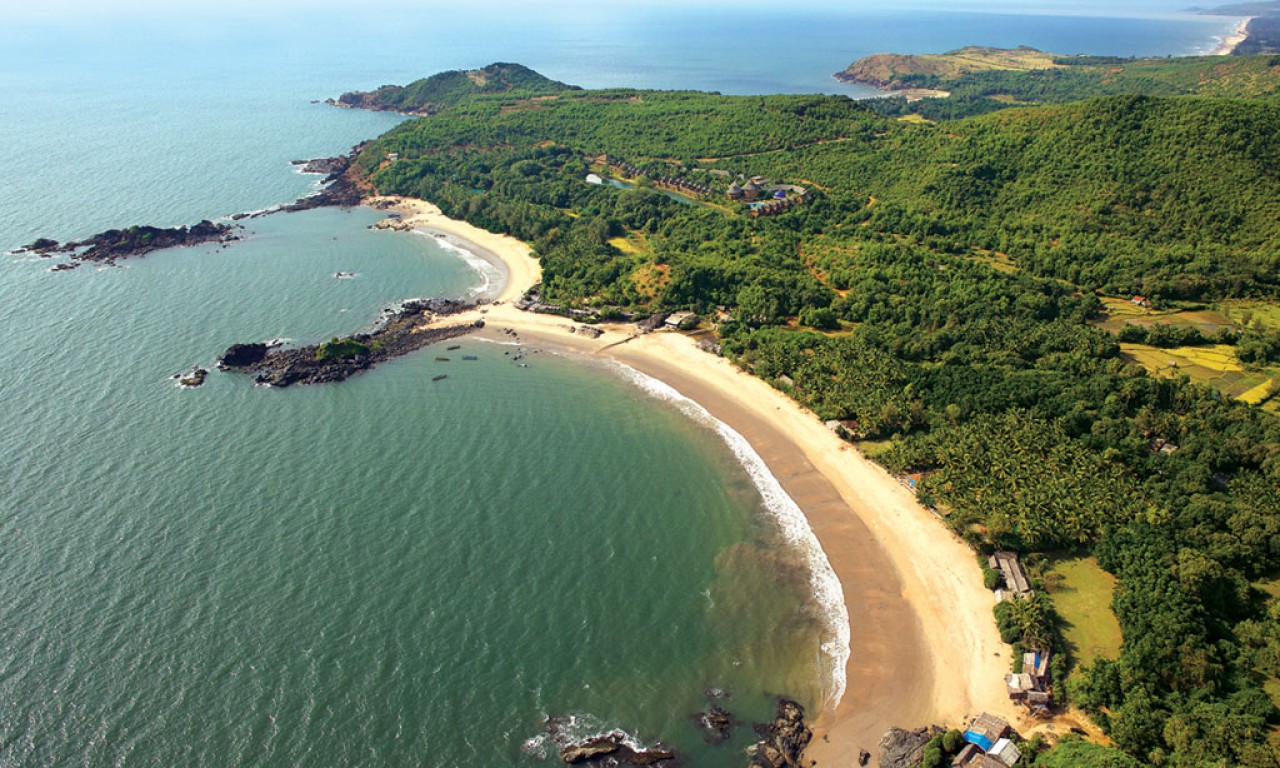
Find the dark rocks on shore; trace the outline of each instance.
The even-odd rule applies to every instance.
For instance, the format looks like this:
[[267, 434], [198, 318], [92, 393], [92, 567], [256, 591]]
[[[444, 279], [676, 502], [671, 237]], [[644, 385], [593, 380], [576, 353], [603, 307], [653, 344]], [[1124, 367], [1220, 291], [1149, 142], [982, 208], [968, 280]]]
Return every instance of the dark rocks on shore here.
[[771, 723], [757, 726], [757, 730], [763, 738], [755, 745], [749, 766], [753, 768], [799, 768], [804, 750], [812, 738], [812, 732], [804, 721], [804, 708], [793, 700], [782, 698], [778, 702], [775, 720]]
[[398, 310], [385, 312], [384, 318], [372, 332], [351, 335], [350, 353], [338, 355], [319, 354], [325, 345], [318, 344], [286, 349], [270, 349], [266, 344], [236, 344], [227, 349], [220, 358], [220, 366], [249, 373], [257, 383], [278, 387], [286, 387], [292, 384], [310, 384], [338, 382], [379, 363], [411, 352], [426, 346], [460, 336], [472, 331], [476, 326], [472, 324], [421, 328], [425, 322], [473, 308], [473, 303], [447, 299], [407, 300]]
[[301, 166], [300, 172], [306, 174], [316, 174], [330, 176], [337, 176], [346, 171], [350, 164], [349, 158], [342, 155], [329, 158], [319, 158], [308, 160], [295, 160], [291, 163], [296, 166]]
[[81, 262], [95, 262], [113, 265], [118, 259], [144, 255], [156, 250], [181, 246], [191, 246], [208, 242], [224, 243], [240, 239], [233, 226], [204, 220], [194, 225], [169, 228], [160, 228], [149, 226], [135, 226], [124, 229], [114, 229], [96, 234], [82, 241], [62, 243], [46, 238], [41, 238], [21, 250], [48, 256], [57, 253], [70, 253], [72, 259]]
[[416, 116], [430, 116], [435, 114], [439, 111], [430, 104], [416, 108], [406, 108], [402, 105], [385, 103], [376, 92], [348, 92], [342, 94], [336, 99], [331, 98], [324, 101], [327, 105], [345, 108], [384, 112]]
[[945, 732], [943, 728], [935, 726], [924, 727], [911, 731], [895, 728], [889, 729], [881, 739], [879, 765], [883, 768], [909, 768], [921, 764], [926, 744], [934, 737]]

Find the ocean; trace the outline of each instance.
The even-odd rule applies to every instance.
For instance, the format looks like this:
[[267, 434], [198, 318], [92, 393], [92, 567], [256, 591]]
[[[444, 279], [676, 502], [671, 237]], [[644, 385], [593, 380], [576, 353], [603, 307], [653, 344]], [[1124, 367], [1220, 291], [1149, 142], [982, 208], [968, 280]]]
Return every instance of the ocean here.
[[[815, 597], [803, 532], [764, 471], [733, 435], [657, 383], [617, 367], [529, 351], [527, 369], [511, 364], [511, 348], [469, 340], [446, 363], [423, 351], [338, 384], [270, 391], [234, 374], [214, 373], [202, 389], [180, 389], [170, 376], [212, 361], [229, 343], [277, 338], [307, 343], [369, 326], [383, 308], [404, 297], [465, 295], [485, 282], [467, 260], [422, 236], [370, 230], [375, 212], [324, 210], [247, 220], [243, 242], [154, 253], [112, 268], [49, 273], [47, 261], [14, 254], [0, 259], [0, 425], [5, 461], [0, 472], [0, 766], [130, 766], [528, 765], [555, 757], [543, 721], [568, 716], [577, 734], [620, 728], [644, 743], [670, 743], [700, 766], [740, 766], [750, 727], [722, 746], [705, 743], [691, 721], [714, 687], [730, 694], [717, 702], [746, 721], [767, 719], [775, 694], [791, 694], [815, 709], [840, 691], [829, 595]], [[968, 6], [829, 9], [588, 7], [463, 12], [396, 2], [377, 13], [339, 6], [83, 9], [0, 18], [0, 142], [10, 160], [0, 192], [0, 251], [46, 236], [65, 240], [128, 224], [176, 225], [276, 205], [315, 188], [289, 161], [335, 154], [398, 123], [399, 117], [332, 109], [315, 100], [446, 70], [514, 60], [576, 85], [706, 89], [730, 93], [823, 91], [868, 96], [829, 77], [857, 57], [880, 50], [923, 52], [980, 44], [1124, 55], [1174, 55], [1208, 51], [1235, 21], [1186, 15], [1151, 1], [1134, 8]]]

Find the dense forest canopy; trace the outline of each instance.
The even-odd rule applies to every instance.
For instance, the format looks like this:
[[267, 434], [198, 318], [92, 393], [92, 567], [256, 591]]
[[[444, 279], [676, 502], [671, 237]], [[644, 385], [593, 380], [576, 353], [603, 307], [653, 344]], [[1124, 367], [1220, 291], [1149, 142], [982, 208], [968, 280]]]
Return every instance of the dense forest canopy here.
[[[1280, 691], [1280, 601], [1272, 585], [1280, 569], [1280, 420], [1179, 375], [1153, 376], [1121, 351], [1134, 334], [1169, 345], [1217, 342], [1251, 365], [1280, 358], [1280, 330], [1259, 321], [1209, 338], [1195, 330], [1103, 328], [1104, 301], [1139, 293], [1160, 304], [1246, 298], [1264, 305], [1280, 296], [1280, 103], [1272, 99], [1120, 94], [929, 124], [891, 119], [864, 104], [833, 96], [732, 97], [688, 92], [562, 90], [553, 94], [477, 94], [426, 118], [403, 124], [369, 145], [357, 160], [379, 192], [419, 196], [437, 203], [446, 214], [530, 241], [544, 269], [540, 300], [560, 310], [589, 310], [602, 319], [688, 308], [716, 320], [724, 354], [826, 417], [848, 421], [890, 469], [922, 473], [919, 494], [979, 549], [1086, 553], [1119, 579], [1114, 608], [1125, 638], [1119, 654], [1077, 670], [1054, 691], [1088, 710], [1129, 757], [1096, 745], [1069, 744], [1041, 758], [1046, 765], [1276, 766], [1276, 706], [1266, 691]], [[1041, 600], [1000, 622], [1014, 640], [1056, 638], [1052, 605]], [[753, 214], [742, 196], [747, 186], [776, 207]], [[1240, 65], [1266, 79], [1279, 71], [1265, 58]]]

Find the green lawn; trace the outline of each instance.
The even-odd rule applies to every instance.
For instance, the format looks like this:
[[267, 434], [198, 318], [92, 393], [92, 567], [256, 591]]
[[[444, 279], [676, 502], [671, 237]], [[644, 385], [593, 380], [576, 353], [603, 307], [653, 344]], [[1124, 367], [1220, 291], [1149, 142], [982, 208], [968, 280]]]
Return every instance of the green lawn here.
[[1068, 646], [1068, 651], [1077, 665], [1086, 664], [1099, 657], [1116, 658], [1119, 653], [1122, 637], [1120, 626], [1111, 609], [1111, 604], [1116, 582], [1115, 578], [1101, 569], [1093, 558], [1073, 558], [1056, 561], [1048, 571], [1061, 577], [1060, 582], [1050, 590], [1052, 601], [1064, 624], [1063, 632]]

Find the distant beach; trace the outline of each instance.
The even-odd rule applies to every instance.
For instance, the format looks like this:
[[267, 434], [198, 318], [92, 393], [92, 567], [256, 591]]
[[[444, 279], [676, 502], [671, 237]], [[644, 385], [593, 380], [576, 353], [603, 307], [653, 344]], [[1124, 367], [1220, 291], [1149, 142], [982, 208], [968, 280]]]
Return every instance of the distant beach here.
[[523, 312], [510, 304], [540, 280], [540, 268], [526, 244], [443, 216], [435, 206], [419, 200], [381, 198], [372, 202], [402, 215], [388, 224], [398, 229], [429, 229], [455, 237], [503, 264], [508, 278], [492, 306], [474, 311], [487, 322], [481, 336], [507, 342], [506, 328], [547, 351], [608, 358], [669, 385], [745, 438], [806, 517], [842, 587], [850, 628], [844, 694], [837, 705], [816, 713], [815, 738], [806, 755], [822, 765], [847, 760], [861, 749], [874, 751], [885, 729], [939, 722], [958, 726], [964, 717], [981, 709], [996, 712], [1016, 723], [1022, 719], [1004, 694], [1003, 677], [1010, 665], [1009, 648], [1000, 642], [991, 612], [995, 599], [983, 586], [976, 555], [894, 478], [828, 430], [812, 413], [766, 383], [699, 349], [693, 336], [663, 331], [641, 335], [632, 325], [601, 324], [604, 334], [597, 339], [576, 331], [577, 324], [564, 317]]
[[1246, 17], [1241, 19], [1233, 31], [1222, 38], [1218, 46], [1212, 51], [1211, 55], [1220, 56], [1232, 55], [1235, 51], [1249, 36], [1248, 27], [1255, 17]]

